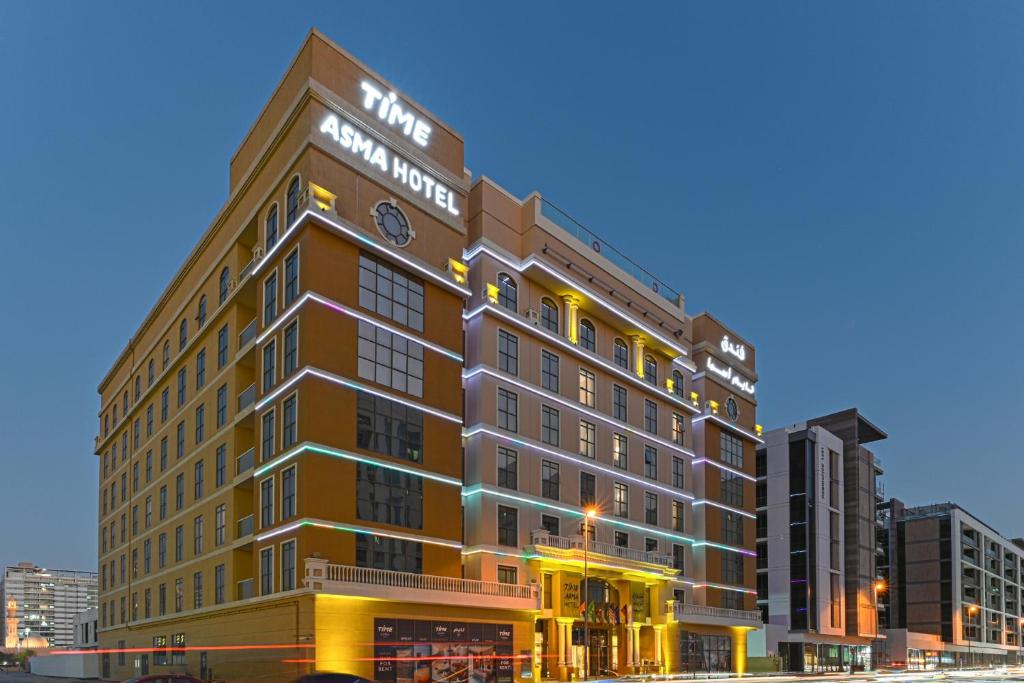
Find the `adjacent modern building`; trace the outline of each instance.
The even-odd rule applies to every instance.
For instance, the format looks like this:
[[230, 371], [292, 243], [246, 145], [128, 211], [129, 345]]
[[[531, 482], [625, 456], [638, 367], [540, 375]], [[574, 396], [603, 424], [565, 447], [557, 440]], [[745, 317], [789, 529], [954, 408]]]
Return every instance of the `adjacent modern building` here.
[[864, 445], [887, 437], [854, 409], [768, 432], [757, 456], [757, 574], [758, 601], [766, 628], [755, 638], [758, 654], [777, 656], [784, 671], [814, 672], [873, 667], [872, 642], [878, 640], [878, 597], [885, 590], [876, 570], [876, 523], [874, 512], [880, 463]]
[[313, 30], [231, 161], [229, 199], [99, 385], [99, 637], [102, 679], [177, 671], [224, 680], [291, 679], [314, 670], [347, 672], [382, 681], [506, 681], [596, 674], [745, 669], [747, 634], [760, 625], [754, 580], [754, 452], [762, 442], [757, 421], [755, 347], [709, 314], [688, 315], [684, 297], [536, 193], [522, 199], [465, 169], [462, 136], [332, 42]]
[[1023, 618], [1022, 595], [1024, 588], [1024, 541], [1005, 537], [954, 502], [907, 508], [899, 499], [890, 499], [879, 505], [879, 517], [884, 524], [885, 565], [890, 589], [888, 597], [888, 642], [880, 649], [879, 662], [911, 669], [933, 669], [945, 666], [974, 666], [1016, 664], [1020, 659]]
[[70, 647], [74, 641], [74, 616], [97, 604], [97, 576], [96, 572], [45, 569], [28, 562], [5, 567], [0, 588], [0, 604], [5, 605], [5, 648], [32, 647]]

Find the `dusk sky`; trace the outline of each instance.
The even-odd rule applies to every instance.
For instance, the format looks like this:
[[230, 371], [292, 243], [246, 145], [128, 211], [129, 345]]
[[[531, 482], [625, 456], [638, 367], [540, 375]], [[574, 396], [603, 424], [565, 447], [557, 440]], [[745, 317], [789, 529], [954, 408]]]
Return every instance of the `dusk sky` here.
[[0, 515], [4, 530], [0, 564], [27, 560], [51, 567], [96, 569], [97, 385], [226, 199], [229, 160], [313, 25], [464, 135], [467, 166], [522, 197], [535, 189], [686, 295], [688, 313], [711, 310], [753, 343], [759, 352], [758, 419], [768, 429], [856, 405], [891, 438], [872, 447], [884, 462], [884, 491], [912, 504], [954, 500], [1009, 537], [1024, 535], [1016, 504], [1023, 473], [1020, 416], [1024, 412], [1021, 260], [1024, 255], [1024, 4], [1010, 2], [776, 2], [772, 3], [382, 3], [0, 3], [0, 227], [7, 256], [2, 278], [7, 309], [0, 341]]

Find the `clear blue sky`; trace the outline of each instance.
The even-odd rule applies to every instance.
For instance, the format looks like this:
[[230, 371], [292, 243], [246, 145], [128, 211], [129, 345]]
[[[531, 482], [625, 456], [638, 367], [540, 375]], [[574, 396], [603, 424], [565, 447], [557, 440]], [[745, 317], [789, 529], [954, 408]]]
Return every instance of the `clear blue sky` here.
[[0, 563], [30, 560], [51, 566], [95, 567], [96, 461], [92, 451], [99, 380], [226, 198], [229, 159], [310, 28], [315, 25], [464, 134], [468, 166], [520, 195], [538, 189], [687, 295], [689, 311], [712, 310], [758, 346], [760, 421], [769, 428], [855, 405], [892, 436], [876, 449], [886, 466], [886, 491], [915, 504], [954, 499], [1008, 535], [1024, 535], [1017, 511], [1022, 470], [1021, 428], [1024, 333], [1020, 281], [1024, 208], [1024, 4], [1008, 2], [932, 2], [919, 2], [590, 3], [331, 3], [0, 3], [0, 196], [6, 314], [0, 341], [0, 517], [3, 523]]

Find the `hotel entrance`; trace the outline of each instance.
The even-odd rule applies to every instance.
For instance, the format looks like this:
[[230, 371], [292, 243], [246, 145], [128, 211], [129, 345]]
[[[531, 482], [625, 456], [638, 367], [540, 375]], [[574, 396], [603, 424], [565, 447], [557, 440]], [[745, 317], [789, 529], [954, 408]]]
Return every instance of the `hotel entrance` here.
[[[591, 624], [589, 628], [589, 672], [591, 676], [602, 676], [616, 674], [613, 668], [613, 663], [611, 655], [612, 636], [610, 628]], [[573, 643], [582, 647], [585, 642], [585, 630], [582, 623], [578, 622], [573, 627]], [[585, 653], [581, 658], [585, 657]]]

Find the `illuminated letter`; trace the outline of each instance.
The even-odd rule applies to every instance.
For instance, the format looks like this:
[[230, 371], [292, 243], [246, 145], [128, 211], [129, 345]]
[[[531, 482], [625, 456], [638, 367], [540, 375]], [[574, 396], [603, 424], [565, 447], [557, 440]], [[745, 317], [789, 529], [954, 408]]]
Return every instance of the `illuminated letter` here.
[[447, 188], [440, 184], [437, 184], [435, 191], [435, 202], [440, 208], [445, 208], [446, 204], [446, 196], [448, 192]]
[[425, 173], [423, 177], [424, 189], [425, 198], [430, 199], [431, 197], [433, 187], [436, 181]]
[[352, 148], [353, 138], [355, 135], [355, 131], [349, 124], [344, 124], [340, 130], [339, 142], [344, 148], [348, 149]]
[[356, 133], [353, 140], [352, 147], [352, 151], [356, 154], [362, 154], [365, 160], [369, 161], [374, 147], [372, 139], [363, 137], [358, 133]]
[[430, 134], [432, 130], [431, 126], [421, 120], [417, 120], [413, 129], [412, 136], [415, 142], [422, 146], [426, 146], [428, 142]]
[[393, 92], [390, 92], [386, 98], [382, 98], [380, 106], [378, 110], [378, 117], [382, 120], [386, 121], [389, 107], [396, 101], [397, 97]]
[[408, 164], [401, 160], [397, 155], [393, 157], [393, 178], [401, 180], [402, 184], [407, 184], [408, 180]]
[[381, 146], [377, 146], [374, 151], [370, 160], [370, 163], [380, 168], [383, 172], [387, 172], [387, 157], [385, 149]]
[[361, 88], [366, 94], [364, 98], [364, 108], [372, 111], [375, 101], [383, 96], [382, 92], [366, 81], [361, 82]]
[[328, 134], [337, 142], [339, 138], [338, 124], [339, 122], [337, 117], [333, 115], [329, 115], [323, 122], [320, 128], [321, 133], [325, 133]]
[[448, 200], [447, 209], [452, 215], [457, 216], [459, 215], [459, 211], [454, 202], [454, 193], [449, 190], [448, 196]]
[[418, 168], [412, 167], [409, 174], [409, 185], [412, 190], [416, 192], [420, 192], [422, 188], [422, 176]]
[[411, 113], [404, 112], [399, 105], [395, 105], [391, 109], [388, 119], [388, 123], [392, 125], [397, 125], [402, 128], [404, 133], [408, 136], [411, 132], [415, 121], [415, 116]]

